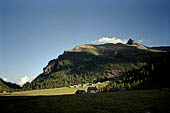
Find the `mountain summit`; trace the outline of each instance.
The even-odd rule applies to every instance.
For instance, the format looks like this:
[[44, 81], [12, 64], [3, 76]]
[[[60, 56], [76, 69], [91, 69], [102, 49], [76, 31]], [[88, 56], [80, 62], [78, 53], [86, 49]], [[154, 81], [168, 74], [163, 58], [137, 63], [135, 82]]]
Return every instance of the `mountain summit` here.
[[147, 49], [147, 47], [135, 41], [136, 40], [129, 39], [127, 43], [126, 44], [130, 45], [135, 46], [140, 49]]
[[106, 81], [112, 78], [120, 76], [121, 73], [130, 70], [139, 68], [145, 64], [145, 62], [150, 61], [152, 57], [161, 53], [161, 51], [157, 52], [146, 48], [146, 47], [139, 43], [131, 39], [130, 39], [127, 44], [123, 44], [119, 43], [115, 44], [109, 43], [98, 45], [89, 44], [76, 46], [76, 47], [70, 50], [66, 50], [63, 54], [59, 55], [58, 58], [51, 60], [45, 68], [44, 66], [44, 71], [38, 76], [29, 84], [26, 84], [22, 87], [25, 89], [39, 89], [50, 88], [65, 87], [77, 84], [91, 83], [101, 81]]

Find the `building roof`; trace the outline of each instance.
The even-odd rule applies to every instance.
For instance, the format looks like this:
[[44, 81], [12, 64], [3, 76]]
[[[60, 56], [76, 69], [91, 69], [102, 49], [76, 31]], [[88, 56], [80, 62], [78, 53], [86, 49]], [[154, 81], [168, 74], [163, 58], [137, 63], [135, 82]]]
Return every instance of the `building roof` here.
[[74, 93], [79, 94], [83, 94], [87, 92], [84, 90], [79, 90], [79, 89]]
[[95, 87], [88, 87], [88, 90], [99, 90]]

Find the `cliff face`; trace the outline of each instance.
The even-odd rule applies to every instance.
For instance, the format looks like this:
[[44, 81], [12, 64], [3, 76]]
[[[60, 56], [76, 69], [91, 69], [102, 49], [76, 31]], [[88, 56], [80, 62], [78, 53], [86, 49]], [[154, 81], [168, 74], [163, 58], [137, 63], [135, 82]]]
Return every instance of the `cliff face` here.
[[43, 73], [49, 74], [50, 73], [54, 71], [55, 71], [55, 67], [57, 66], [57, 61], [58, 60], [54, 59], [53, 60], [52, 59], [44, 69], [43, 67]]

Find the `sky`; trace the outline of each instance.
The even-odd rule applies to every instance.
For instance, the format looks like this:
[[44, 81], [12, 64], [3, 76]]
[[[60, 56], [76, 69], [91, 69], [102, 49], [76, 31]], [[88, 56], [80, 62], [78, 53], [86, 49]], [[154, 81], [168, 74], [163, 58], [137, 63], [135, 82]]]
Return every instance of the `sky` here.
[[15, 82], [21, 85], [26, 81], [30, 81], [44, 71], [43, 68], [47, 65], [49, 61], [56, 58], [66, 50], [71, 49], [78, 45], [87, 44], [96, 44], [96, 42], [105, 43], [109, 41], [114, 42], [125, 42], [130, 38], [139, 42], [147, 46], [165, 46], [170, 45], [170, 12], [170, 2], [166, 0], [100, 0], [0, 0], [0, 77], [3, 77], [7, 81]]

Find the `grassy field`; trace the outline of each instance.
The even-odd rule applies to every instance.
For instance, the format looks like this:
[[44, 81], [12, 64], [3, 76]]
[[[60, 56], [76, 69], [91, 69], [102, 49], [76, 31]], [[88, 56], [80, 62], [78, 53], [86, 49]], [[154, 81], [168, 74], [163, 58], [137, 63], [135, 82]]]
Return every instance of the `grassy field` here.
[[86, 88], [72, 88], [65, 87], [61, 88], [57, 88], [51, 89], [35, 90], [23, 91], [8, 93], [3, 96], [9, 96], [7, 95], [12, 96], [43, 96], [58, 95], [64, 95], [71, 94], [75, 94], [76, 90], [78, 89], [82, 89], [86, 90]]
[[152, 113], [166, 113], [170, 112], [170, 93], [169, 91], [149, 90], [140, 90], [136, 91], [126, 91], [110, 93], [87, 94], [81, 95], [67, 95], [45, 96], [0, 96], [0, 107], [1, 113], [147, 113], [145, 112]]
[[0, 96], [47, 96], [58, 95], [62, 95], [75, 94], [75, 92], [79, 89], [83, 90], [87, 90], [88, 87], [83, 87], [85, 88], [79, 87], [81, 88], [75, 88], [64, 87], [60, 88], [49, 89], [35, 90], [21, 91], [9, 93], [1, 93]]
[[[99, 85], [98, 82], [97, 84], [95, 84], [92, 86], [81, 87], [75, 88], [64, 87], [60, 88], [49, 89], [35, 90], [23, 91], [8, 93], [1, 93], [0, 96], [47, 96], [58, 95], [62, 95], [75, 94], [75, 93], [78, 89], [87, 91], [87, 88], [90, 87], [95, 87], [95, 85], [98, 89]], [[100, 83], [100, 87], [102, 87], [108, 84], [108, 82], [102, 82], [104, 83]]]

